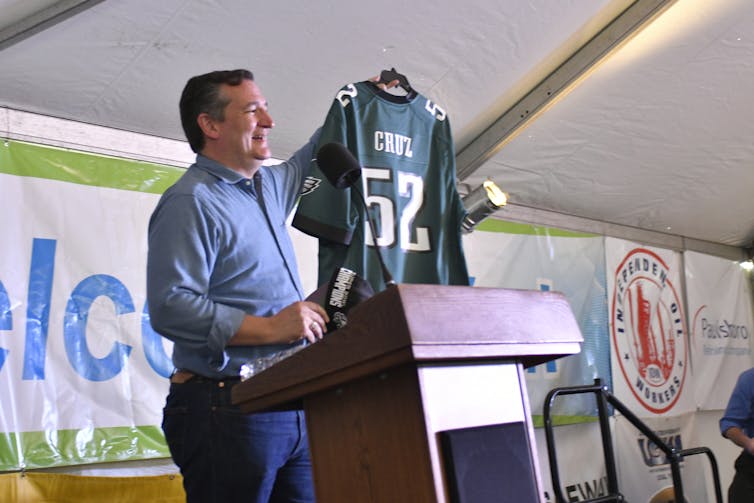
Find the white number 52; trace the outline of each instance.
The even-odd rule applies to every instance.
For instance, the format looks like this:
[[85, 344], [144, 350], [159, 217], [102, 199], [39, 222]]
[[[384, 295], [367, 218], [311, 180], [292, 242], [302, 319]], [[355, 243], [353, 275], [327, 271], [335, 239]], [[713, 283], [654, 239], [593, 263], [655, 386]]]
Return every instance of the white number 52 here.
[[[394, 246], [396, 242], [396, 222], [398, 222], [398, 233], [400, 237], [400, 248], [407, 251], [422, 252], [431, 250], [428, 227], [414, 227], [414, 221], [423, 204], [423, 179], [416, 174], [397, 171], [398, 194], [402, 198], [408, 199], [400, 215], [396, 215], [396, 203], [388, 197], [375, 194], [369, 190], [373, 183], [394, 183], [392, 177], [393, 171], [386, 168], [368, 168], [364, 167], [362, 171], [363, 188], [366, 202], [368, 207], [376, 207], [379, 215], [379, 234], [376, 240], [377, 246], [384, 247]], [[365, 241], [368, 246], [375, 246], [375, 240], [369, 227], [365, 225]]]

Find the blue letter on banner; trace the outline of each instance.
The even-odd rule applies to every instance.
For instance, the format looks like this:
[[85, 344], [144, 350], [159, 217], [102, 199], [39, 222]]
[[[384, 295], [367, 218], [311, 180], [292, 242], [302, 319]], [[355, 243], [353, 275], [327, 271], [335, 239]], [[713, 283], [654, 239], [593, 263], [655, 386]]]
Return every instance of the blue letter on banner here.
[[114, 303], [116, 314], [126, 314], [134, 312], [134, 306], [129, 292], [119, 280], [111, 276], [99, 274], [87, 277], [75, 287], [66, 306], [64, 329], [64, 339], [66, 352], [69, 360], [74, 369], [83, 377], [92, 381], [103, 381], [112, 378], [121, 371], [133, 347], [122, 343], [116, 342], [109, 354], [102, 358], [96, 358], [89, 350], [86, 340], [86, 328], [88, 315], [94, 300], [100, 296], [106, 296]]
[[152, 329], [148, 309], [148, 305], [145, 303], [142, 315], [141, 325], [143, 346], [146, 358], [150, 366], [161, 376], [165, 378], [169, 378], [174, 368], [170, 358], [166, 353], [163, 346], [163, 338]]
[[[6, 290], [2, 282], [0, 280], [0, 331], [6, 330], [7, 331], [12, 330], [12, 316], [10, 300]], [[2, 369], [8, 353], [8, 349], [0, 348], [0, 370]]]
[[27, 302], [26, 333], [24, 361], [22, 379], [27, 380], [42, 380], [45, 376], [45, 362], [52, 287], [56, 244], [56, 240], [35, 238], [33, 241]]

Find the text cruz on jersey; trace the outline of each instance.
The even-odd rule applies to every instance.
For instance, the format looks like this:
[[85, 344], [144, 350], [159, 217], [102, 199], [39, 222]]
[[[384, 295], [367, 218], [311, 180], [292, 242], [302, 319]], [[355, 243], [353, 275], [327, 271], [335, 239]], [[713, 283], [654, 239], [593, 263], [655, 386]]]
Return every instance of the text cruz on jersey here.
[[401, 134], [378, 130], [374, 132], [374, 149], [377, 151], [382, 151], [410, 158], [413, 157], [413, 151], [411, 150], [412, 138]]

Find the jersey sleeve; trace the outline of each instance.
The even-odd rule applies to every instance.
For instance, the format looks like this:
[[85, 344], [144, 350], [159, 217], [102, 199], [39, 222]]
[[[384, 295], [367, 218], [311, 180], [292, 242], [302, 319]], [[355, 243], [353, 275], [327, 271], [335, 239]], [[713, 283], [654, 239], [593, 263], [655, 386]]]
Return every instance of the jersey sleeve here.
[[[426, 214], [427, 222], [431, 222], [433, 240], [432, 247], [435, 267], [426, 270], [425, 276], [416, 278], [417, 282], [422, 282], [453, 285], [469, 285], [469, 277], [462, 243], [461, 224], [466, 212], [457, 189], [455, 154], [449, 118], [446, 113], [437, 111], [439, 107], [427, 105], [422, 111], [435, 111], [431, 126], [431, 145], [429, 149], [427, 182], [426, 187], [428, 200], [433, 202], [428, 205]], [[430, 261], [428, 255], [425, 260]]]
[[[350, 244], [352, 238], [357, 217], [351, 207], [351, 189], [337, 189], [327, 180], [314, 159], [311, 171], [304, 184], [296, 213], [292, 222], [293, 226], [302, 232], [321, 239], [344, 245]], [[345, 108], [351, 105], [350, 99], [343, 99], [343, 92], [354, 88], [350, 85], [342, 88], [334, 100], [327, 114], [316, 150], [318, 152], [323, 145], [332, 142], [347, 144], [347, 138]]]

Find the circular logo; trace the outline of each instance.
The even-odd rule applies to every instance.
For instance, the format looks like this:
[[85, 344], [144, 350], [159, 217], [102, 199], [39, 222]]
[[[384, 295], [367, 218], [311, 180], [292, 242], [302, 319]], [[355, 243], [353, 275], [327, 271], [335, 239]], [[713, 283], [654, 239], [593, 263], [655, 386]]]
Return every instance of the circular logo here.
[[335, 311], [332, 316], [332, 321], [338, 329], [344, 327], [347, 323], [347, 318], [345, 314], [341, 311]]
[[627, 384], [638, 401], [649, 411], [658, 414], [668, 411], [678, 401], [685, 378], [687, 362], [687, 332], [681, 302], [675, 287], [670, 279], [669, 268], [659, 256], [649, 250], [638, 248], [628, 253], [616, 271], [611, 317], [612, 321], [612, 333], [615, 355]]

